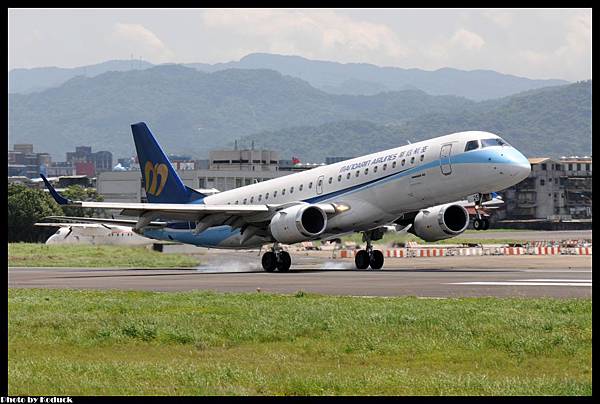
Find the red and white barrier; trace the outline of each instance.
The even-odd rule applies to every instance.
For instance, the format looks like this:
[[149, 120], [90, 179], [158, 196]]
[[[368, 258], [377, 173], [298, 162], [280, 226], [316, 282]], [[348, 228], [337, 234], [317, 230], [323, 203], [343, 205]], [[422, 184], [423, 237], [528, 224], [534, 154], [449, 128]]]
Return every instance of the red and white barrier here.
[[[461, 256], [503, 255], [592, 255], [592, 247], [582, 247], [562, 248], [557, 245], [552, 247], [506, 247], [484, 248], [479, 247], [463, 248], [410, 248], [388, 249], [384, 250], [384, 255], [389, 258], [422, 257]], [[353, 258], [358, 250], [340, 250], [340, 258]]]

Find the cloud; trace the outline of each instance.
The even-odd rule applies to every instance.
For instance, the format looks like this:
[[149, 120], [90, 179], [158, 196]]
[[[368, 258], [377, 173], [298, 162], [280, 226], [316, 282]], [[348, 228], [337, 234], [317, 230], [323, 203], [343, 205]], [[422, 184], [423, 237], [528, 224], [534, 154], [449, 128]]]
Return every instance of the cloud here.
[[212, 30], [238, 36], [243, 40], [253, 43], [252, 50], [259, 48], [268, 52], [298, 54], [307, 57], [333, 59], [349, 61], [369, 60], [373, 63], [390, 63], [406, 56], [409, 51], [390, 28], [384, 24], [356, 20], [350, 17], [337, 14], [333, 11], [321, 10], [310, 11], [253, 9], [251, 10], [211, 10], [203, 13], [202, 20], [204, 25]]
[[135, 24], [115, 23], [112, 35], [114, 41], [118, 42], [122, 45], [129, 46], [137, 54], [141, 54], [147, 58], [166, 62], [173, 58], [174, 54], [154, 33], [140, 24]]
[[462, 47], [468, 50], [476, 50], [481, 48], [486, 44], [482, 37], [475, 33], [462, 28], [455, 32], [451, 39], [451, 43], [460, 47]]

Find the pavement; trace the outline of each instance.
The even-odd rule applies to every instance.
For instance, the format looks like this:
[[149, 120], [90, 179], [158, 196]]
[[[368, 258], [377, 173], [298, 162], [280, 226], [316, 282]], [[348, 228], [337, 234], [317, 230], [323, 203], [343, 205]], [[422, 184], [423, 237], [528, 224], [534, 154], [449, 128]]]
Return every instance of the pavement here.
[[227, 292], [248, 292], [293, 293], [300, 291], [323, 294], [362, 296], [415, 296], [436, 298], [482, 296], [517, 297], [592, 297], [592, 275], [591, 256], [498, 256], [407, 258], [387, 258], [383, 270], [356, 270], [352, 259], [331, 259], [326, 252], [292, 253], [293, 265], [289, 273], [265, 273], [260, 266], [260, 257], [257, 251], [236, 251], [204, 250], [199, 257], [203, 264], [195, 269], [142, 269], [74, 268], [9, 268], [9, 288], [66, 288], [144, 290], [167, 291], [208, 290]]

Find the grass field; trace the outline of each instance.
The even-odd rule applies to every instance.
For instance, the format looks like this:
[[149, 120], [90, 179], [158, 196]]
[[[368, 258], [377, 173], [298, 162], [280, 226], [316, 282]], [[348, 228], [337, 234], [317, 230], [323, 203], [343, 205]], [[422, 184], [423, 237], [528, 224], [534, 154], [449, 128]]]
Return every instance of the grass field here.
[[84, 245], [50, 245], [30, 243], [10, 243], [8, 247], [8, 265], [14, 267], [111, 267], [134, 268], [140, 267], [152, 268], [194, 267], [199, 265], [198, 259], [184, 254], [164, 254], [150, 250], [145, 247], [123, 246], [114, 246], [106, 245], [102, 246]]
[[592, 341], [591, 299], [559, 299], [477, 298], [445, 299], [336, 297], [307, 295], [301, 292], [291, 296], [264, 294], [221, 294], [206, 292], [161, 293], [157, 292], [9, 289], [9, 325], [8, 378], [10, 395], [91, 395], [95, 394], [188, 395], [356, 395], [592, 395], [591, 357]]

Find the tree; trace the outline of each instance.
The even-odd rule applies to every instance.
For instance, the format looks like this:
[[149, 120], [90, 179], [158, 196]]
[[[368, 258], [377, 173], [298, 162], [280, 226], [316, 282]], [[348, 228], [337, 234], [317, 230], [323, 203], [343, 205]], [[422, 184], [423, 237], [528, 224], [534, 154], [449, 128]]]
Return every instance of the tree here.
[[21, 184], [10, 184], [8, 187], [8, 236], [9, 242], [37, 242], [44, 241], [55, 230], [51, 228], [41, 228], [33, 225], [46, 216], [52, 216], [63, 215], [63, 211], [59, 205], [49, 195], [38, 189], [29, 188]]
[[[102, 202], [104, 199], [102, 195], [98, 194], [97, 190], [93, 188], [84, 188], [79, 185], [72, 185], [62, 192], [62, 195], [67, 198], [74, 201], [89, 201]], [[89, 217], [105, 217], [105, 212], [101, 209], [94, 209], [63, 206], [63, 211], [66, 216]]]

